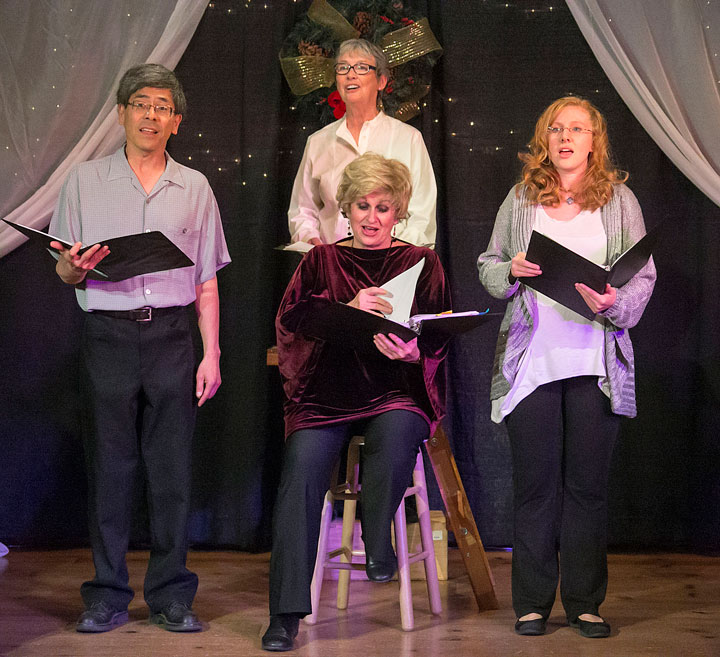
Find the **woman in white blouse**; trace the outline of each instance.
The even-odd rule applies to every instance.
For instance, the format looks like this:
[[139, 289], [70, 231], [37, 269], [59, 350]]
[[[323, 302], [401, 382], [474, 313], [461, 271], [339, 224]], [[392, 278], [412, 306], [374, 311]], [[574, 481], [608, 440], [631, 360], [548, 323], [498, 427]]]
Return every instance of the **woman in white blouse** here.
[[491, 392], [493, 421], [506, 423], [513, 457], [514, 525], [512, 576], [513, 605], [518, 619], [514, 628], [519, 635], [543, 635], [560, 580], [561, 599], [570, 625], [586, 637], [601, 638], [610, 635], [610, 626], [598, 613], [607, 588], [607, 489], [611, 458], [621, 416], [635, 417], [634, 360], [628, 329], [638, 322], [653, 290], [656, 272], [652, 260], [625, 285], [598, 293], [579, 282], [574, 287], [595, 316], [590, 320], [522, 284], [517, 278], [541, 275], [540, 266], [525, 259], [525, 253], [533, 228], [601, 266], [612, 262], [646, 233], [641, 211], [633, 193], [623, 184], [628, 175], [611, 164], [605, 119], [589, 101], [570, 96], [554, 101], [539, 118], [524, 161], [522, 181], [512, 189], [499, 210], [488, 248], [478, 259], [481, 282], [494, 297], [510, 299], [500, 330]]
[[346, 106], [346, 116], [309, 136], [295, 181], [288, 213], [291, 242], [306, 242], [311, 244], [332, 243], [350, 236], [348, 221], [341, 213], [335, 197], [341, 175], [346, 165], [363, 153], [371, 151], [402, 162], [410, 169], [413, 188], [408, 220], [397, 228], [395, 237], [420, 246], [434, 245], [436, 230], [435, 210], [437, 190], [432, 166], [421, 133], [412, 127], [388, 116], [381, 110], [380, 98], [389, 78], [387, 58], [379, 47], [363, 39], [352, 39], [342, 43], [338, 51], [335, 67], [337, 89]]

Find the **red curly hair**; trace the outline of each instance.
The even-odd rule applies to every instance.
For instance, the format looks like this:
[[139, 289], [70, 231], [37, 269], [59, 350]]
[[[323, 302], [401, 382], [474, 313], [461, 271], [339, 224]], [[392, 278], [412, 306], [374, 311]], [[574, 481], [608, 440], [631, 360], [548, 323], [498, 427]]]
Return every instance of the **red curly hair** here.
[[561, 184], [559, 175], [550, 158], [548, 146], [548, 129], [561, 111], [567, 107], [574, 106], [584, 109], [589, 115], [593, 132], [592, 149], [588, 156], [588, 165], [579, 187], [573, 190], [576, 195], [581, 209], [592, 211], [601, 207], [609, 201], [613, 193], [613, 185], [625, 182], [628, 178], [628, 173], [619, 169], [612, 163], [605, 119], [596, 107], [587, 100], [576, 96], [567, 96], [556, 100], [546, 108], [537, 121], [533, 137], [528, 145], [530, 153], [518, 153], [519, 159], [524, 162], [521, 182], [526, 188], [526, 193], [530, 202], [551, 206], [561, 203], [560, 188]]

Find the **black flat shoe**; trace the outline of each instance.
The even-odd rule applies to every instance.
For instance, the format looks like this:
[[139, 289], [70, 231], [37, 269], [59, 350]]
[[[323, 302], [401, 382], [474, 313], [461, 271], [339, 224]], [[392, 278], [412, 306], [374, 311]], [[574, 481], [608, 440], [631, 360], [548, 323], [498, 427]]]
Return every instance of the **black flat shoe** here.
[[396, 570], [396, 561], [388, 561], [376, 560], [370, 557], [367, 557], [365, 568], [368, 579], [374, 582], [386, 582], [391, 580]]
[[151, 624], [157, 625], [168, 631], [177, 632], [196, 632], [202, 630], [202, 624], [198, 618], [187, 604], [175, 601], [160, 609], [157, 613], [152, 613], [149, 620]]
[[270, 616], [270, 623], [268, 628], [262, 638], [262, 649], [267, 651], [280, 652], [292, 650], [294, 647], [294, 638], [298, 635], [299, 619], [295, 614], [278, 614]]
[[538, 619], [526, 620], [525, 621], [517, 620], [514, 628], [516, 633], [523, 636], [538, 636], [546, 634], [546, 621], [543, 617]]
[[100, 601], [93, 604], [81, 614], [76, 625], [76, 632], [97, 633], [109, 631], [128, 622], [128, 613], [127, 609], [123, 610], [114, 609], [104, 602]]
[[611, 630], [609, 623], [604, 621], [600, 622], [586, 621], [578, 618], [573, 621], [569, 621], [570, 628], [577, 629], [580, 635], [586, 638], [605, 638], [609, 637]]

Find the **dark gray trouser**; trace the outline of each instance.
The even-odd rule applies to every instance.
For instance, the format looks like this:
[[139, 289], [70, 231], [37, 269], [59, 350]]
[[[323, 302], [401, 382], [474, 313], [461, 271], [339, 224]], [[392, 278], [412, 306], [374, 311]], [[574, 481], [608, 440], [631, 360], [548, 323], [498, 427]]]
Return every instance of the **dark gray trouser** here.
[[333, 469], [344, 447], [353, 435], [365, 435], [365, 444], [362, 450], [362, 529], [366, 552], [376, 559], [385, 560], [394, 559], [390, 535], [391, 521], [411, 478], [419, 446], [429, 435], [429, 426], [422, 416], [410, 411], [397, 410], [386, 412], [362, 422], [299, 430], [289, 437], [286, 444], [283, 468], [273, 521], [273, 542], [270, 573], [270, 614], [289, 613], [305, 616], [311, 612], [310, 589], [316, 556], [323, 500], [329, 487]]
[[187, 308], [179, 308], [176, 312], [158, 317], [146, 323], [88, 313], [84, 327], [81, 374], [86, 405], [84, 435], [89, 487], [89, 529], [96, 577], [82, 585], [81, 591], [86, 607], [100, 600], [117, 609], [124, 609], [133, 598], [125, 559], [130, 533], [133, 490], [139, 468], [146, 480], [151, 542], [151, 551], [144, 587], [145, 600], [153, 612], [175, 600], [191, 605], [197, 588], [197, 576], [186, 569], [187, 533], [191, 483], [191, 455], [196, 407], [194, 395], [194, 356]]
[[608, 480], [613, 449], [619, 429], [620, 417], [611, 413], [609, 400], [598, 387], [596, 376], [583, 376], [549, 383], [540, 387], [519, 403], [506, 419], [513, 461], [514, 505], [514, 536], [512, 570], [512, 593], [514, 610], [518, 618], [533, 611], [548, 617], [554, 601], [559, 578], [561, 599], [568, 618], [573, 620], [582, 613], [596, 614], [605, 597], [607, 585], [607, 512]]

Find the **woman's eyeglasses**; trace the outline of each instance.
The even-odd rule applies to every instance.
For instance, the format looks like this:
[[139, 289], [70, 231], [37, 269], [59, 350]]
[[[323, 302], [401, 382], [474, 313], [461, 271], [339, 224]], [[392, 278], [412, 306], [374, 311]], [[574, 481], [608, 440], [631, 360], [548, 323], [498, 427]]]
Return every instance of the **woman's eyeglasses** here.
[[564, 127], [550, 126], [546, 129], [548, 133], [554, 135], [560, 135], [566, 130], [573, 135], [578, 135], [587, 133], [594, 134], [593, 130], [577, 126], [569, 127]]
[[340, 63], [334, 65], [335, 74], [340, 75], [347, 75], [352, 68], [358, 76], [368, 74], [372, 70], [376, 70], [378, 67], [363, 63], [358, 63], [354, 65], [351, 65]]

